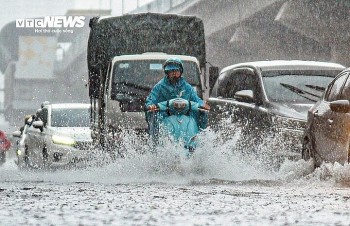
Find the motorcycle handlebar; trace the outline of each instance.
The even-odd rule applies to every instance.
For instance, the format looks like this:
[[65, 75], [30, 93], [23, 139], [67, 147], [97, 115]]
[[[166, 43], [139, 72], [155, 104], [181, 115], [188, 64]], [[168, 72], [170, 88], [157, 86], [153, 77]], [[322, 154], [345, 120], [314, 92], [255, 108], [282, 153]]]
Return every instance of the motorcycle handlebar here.
[[[160, 108], [157, 108], [153, 110], [148, 109], [147, 112], [155, 112], [160, 111]], [[205, 112], [209, 112], [209, 110], [202, 108], [198, 108], [198, 111]]]
[[198, 108], [199, 111], [205, 112], [209, 112], [211, 110], [209, 110], [202, 108]]

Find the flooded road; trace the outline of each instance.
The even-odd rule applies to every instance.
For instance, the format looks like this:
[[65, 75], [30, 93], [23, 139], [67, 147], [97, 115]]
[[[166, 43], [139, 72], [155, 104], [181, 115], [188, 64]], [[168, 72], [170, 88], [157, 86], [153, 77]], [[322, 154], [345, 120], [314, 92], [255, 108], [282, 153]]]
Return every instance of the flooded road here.
[[[325, 166], [306, 176], [302, 176], [309, 165], [302, 160], [296, 163], [290, 163], [278, 172], [270, 172], [271, 179], [262, 178], [263, 172], [257, 173], [248, 168], [246, 172], [252, 178], [246, 180], [240, 175], [231, 175], [232, 180], [216, 178], [208, 174], [197, 175], [193, 173], [184, 174], [172, 173], [138, 174], [139, 169], [135, 168], [127, 173], [116, 171], [128, 166], [117, 163], [100, 168], [92, 168], [84, 170], [45, 172], [20, 172], [13, 163], [7, 163], [0, 168], [1, 174], [0, 189], [2, 208], [0, 209], [1, 225], [258, 225], [349, 225], [350, 219], [350, 197], [349, 186], [346, 182], [348, 178], [349, 166]], [[240, 166], [231, 172], [243, 173], [244, 169]]]
[[328, 186], [305, 185], [299, 186], [255, 181], [247, 183], [219, 182], [202, 181], [191, 184], [143, 183], [116, 184], [88, 183], [64, 183], [43, 181], [2, 182], [1, 189], [2, 202], [1, 217], [1, 225], [349, 225], [349, 192], [347, 188]]
[[100, 166], [92, 166], [82, 169], [47, 171], [31, 171], [19, 170], [14, 162], [15, 158], [11, 153], [4, 165], [0, 166], [0, 191], [1, 203], [0, 214], [1, 218], [0, 225], [273, 225], [350, 225], [350, 169], [350, 165], [326, 164], [312, 172], [310, 162], [285, 160], [279, 167], [274, 167], [265, 155], [247, 155], [234, 149], [235, 136], [228, 142], [213, 141], [214, 135], [208, 135], [205, 144], [196, 151], [192, 159], [180, 162], [174, 156], [174, 151], [180, 147], [165, 143], [164, 151], [155, 155], [147, 152], [141, 155], [136, 155], [142, 148], [129, 137], [125, 137], [130, 143], [124, 143], [130, 153], [125, 158]]

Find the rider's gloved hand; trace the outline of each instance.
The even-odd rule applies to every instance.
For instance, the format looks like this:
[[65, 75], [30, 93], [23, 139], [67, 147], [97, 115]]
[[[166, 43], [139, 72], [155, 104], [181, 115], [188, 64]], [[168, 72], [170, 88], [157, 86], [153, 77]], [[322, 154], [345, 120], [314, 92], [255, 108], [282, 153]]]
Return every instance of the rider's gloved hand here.
[[210, 109], [210, 105], [209, 107], [208, 103], [205, 103], [205, 105], [201, 107], [204, 109], [209, 111]]
[[148, 110], [151, 111], [156, 111], [158, 109], [157, 105], [150, 105], [149, 107], [148, 105]]

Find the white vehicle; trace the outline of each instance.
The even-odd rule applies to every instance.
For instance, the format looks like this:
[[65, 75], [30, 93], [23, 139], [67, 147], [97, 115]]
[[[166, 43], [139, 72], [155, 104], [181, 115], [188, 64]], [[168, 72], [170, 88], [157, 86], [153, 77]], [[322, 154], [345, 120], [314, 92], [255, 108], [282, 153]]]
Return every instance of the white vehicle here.
[[17, 163], [19, 167], [40, 168], [59, 168], [63, 167], [76, 166], [78, 162], [87, 161], [91, 156], [92, 140], [90, 126], [90, 112], [91, 108], [90, 104], [76, 103], [67, 103], [65, 104], [48, 104], [43, 106], [29, 121], [27, 119], [22, 133], [19, 131], [14, 132], [13, 135], [21, 138], [17, 152], [18, 159]]

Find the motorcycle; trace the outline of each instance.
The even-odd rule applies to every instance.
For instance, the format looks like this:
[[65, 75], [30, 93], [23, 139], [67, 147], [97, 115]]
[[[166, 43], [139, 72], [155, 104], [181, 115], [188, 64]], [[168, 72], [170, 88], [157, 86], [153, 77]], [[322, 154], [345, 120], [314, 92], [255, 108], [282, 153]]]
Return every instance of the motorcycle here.
[[154, 140], [158, 141], [159, 135], [163, 134], [170, 135], [176, 143], [180, 141], [184, 143], [184, 149], [181, 155], [185, 156], [187, 158], [191, 157], [198, 144], [197, 140], [197, 136], [202, 129], [200, 128], [199, 123], [199, 118], [201, 114], [207, 114], [207, 110], [201, 108], [199, 104], [195, 102], [189, 101], [182, 98], [175, 98], [170, 100], [161, 102], [157, 104], [157, 108], [155, 112], [152, 112], [149, 122], [149, 132], [151, 136]]

